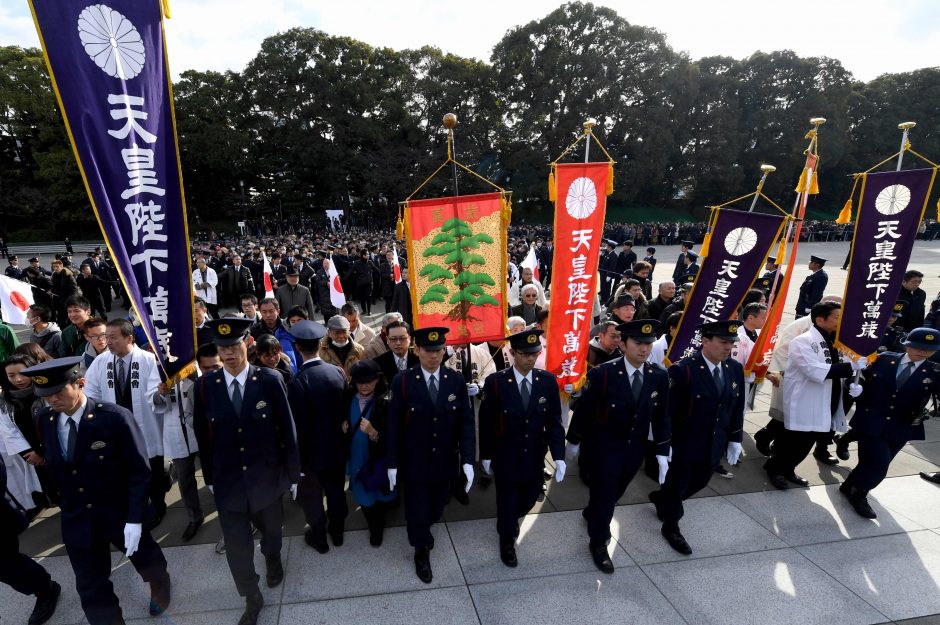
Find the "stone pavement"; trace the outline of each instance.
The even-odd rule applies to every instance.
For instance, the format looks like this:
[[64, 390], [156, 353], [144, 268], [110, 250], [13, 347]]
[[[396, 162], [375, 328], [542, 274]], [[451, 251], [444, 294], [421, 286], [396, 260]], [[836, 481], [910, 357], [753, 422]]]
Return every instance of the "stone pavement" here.
[[[563, 484], [549, 483], [547, 495], [524, 520], [518, 547], [520, 566], [511, 570], [500, 563], [495, 528], [495, 491], [473, 486], [470, 505], [448, 504], [442, 523], [435, 526], [434, 583], [425, 586], [415, 577], [401, 509], [392, 512], [383, 547], [370, 548], [363, 515], [353, 505], [344, 545], [320, 556], [303, 542], [303, 515], [294, 503], [285, 501], [285, 583], [265, 593], [267, 603], [260, 622], [267, 624], [393, 624], [662, 623], [859, 624], [897, 622], [940, 625], [940, 499], [940, 488], [918, 478], [917, 471], [940, 468], [940, 422], [927, 421], [927, 440], [910, 443], [892, 464], [889, 477], [870, 497], [879, 519], [870, 522], [857, 516], [836, 488], [857, 460], [824, 467], [810, 457], [797, 469], [813, 486], [781, 492], [768, 485], [751, 435], [765, 424], [769, 397], [764, 389], [745, 421], [745, 457], [730, 480], [715, 476], [707, 488], [687, 504], [682, 529], [695, 552], [688, 558], [673, 552], [659, 534], [655, 514], [646, 496], [656, 485], [640, 472], [615, 510], [610, 548], [617, 571], [610, 577], [597, 572], [588, 553], [586, 528], [579, 514], [588, 498], [574, 466]], [[153, 535], [164, 546], [175, 588], [169, 621], [182, 624], [236, 623], [244, 605], [233, 587], [224, 557], [213, 550], [220, 533], [214, 510], [192, 543], [183, 546], [178, 538], [187, 520], [175, 487], [168, 496], [172, 509]], [[21, 537], [22, 550], [39, 558], [64, 588], [59, 610], [51, 624], [84, 623], [59, 531], [57, 510], [47, 510]], [[128, 620], [154, 622], [146, 613], [148, 589], [125, 560], [114, 552], [114, 584]], [[924, 271], [928, 302], [940, 288], [940, 243], [918, 244], [911, 265]], [[830, 257], [830, 292], [841, 292], [846, 244], [809, 244], [801, 247], [801, 258], [813, 254]], [[13, 622], [25, 621], [33, 602], [0, 585], [0, 614]], [[660, 251], [662, 266], [671, 268], [675, 248]], [[201, 489], [204, 507], [213, 510], [208, 491]], [[264, 571], [260, 553], [255, 564]]]

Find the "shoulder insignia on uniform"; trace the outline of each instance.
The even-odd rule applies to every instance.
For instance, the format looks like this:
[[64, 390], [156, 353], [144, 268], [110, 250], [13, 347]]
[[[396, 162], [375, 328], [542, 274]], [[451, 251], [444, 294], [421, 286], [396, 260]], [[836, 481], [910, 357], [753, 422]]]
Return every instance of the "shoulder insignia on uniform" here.
[[454, 394], [450, 394], [448, 397], [448, 401], [451, 402], [455, 401], [456, 399], [456, 395]]
[[92, 451], [93, 450], [98, 450], [103, 448], [106, 447], [106, 443], [103, 441], [95, 441], [91, 446]]
[[267, 405], [266, 401], [262, 401], [264, 400], [260, 401], [256, 404], [256, 409], [262, 409], [266, 407]]
[[543, 397], [540, 397], [538, 401], [539, 404], [543, 404], [547, 402], [547, 398]]

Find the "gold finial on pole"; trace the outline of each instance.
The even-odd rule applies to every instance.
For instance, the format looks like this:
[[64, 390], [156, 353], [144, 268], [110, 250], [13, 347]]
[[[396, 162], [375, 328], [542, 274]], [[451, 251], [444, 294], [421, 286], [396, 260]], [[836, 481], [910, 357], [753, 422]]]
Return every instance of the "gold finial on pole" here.
[[910, 130], [916, 126], [916, 122], [910, 121], [900, 123], [897, 127], [902, 131], [902, 136], [896, 171], [900, 171], [902, 166], [904, 151], [910, 148], [910, 143], [908, 138]]
[[589, 163], [589, 158], [590, 144], [593, 128], [597, 123], [596, 118], [588, 118], [582, 125], [584, 134], [586, 139], [585, 142], [585, 153], [584, 162]]
[[758, 185], [748, 212], [753, 212], [758, 198], [761, 194], [762, 189], [766, 180], [770, 173], [776, 171], [776, 167], [769, 164], [761, 164], [760, 168], [762, 175]]

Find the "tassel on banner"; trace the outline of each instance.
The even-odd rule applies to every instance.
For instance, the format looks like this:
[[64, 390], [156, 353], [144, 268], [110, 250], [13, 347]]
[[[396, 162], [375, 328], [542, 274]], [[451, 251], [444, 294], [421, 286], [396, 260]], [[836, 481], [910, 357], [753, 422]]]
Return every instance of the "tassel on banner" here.
[[801, 193], [805, 190], [806, 186], [806, 176], [807, 170], [804, 168], [801, 173], [801, 175], [796, 186], [795, 191], [797, 193]]
[[610, 161], [608, 171], [608, 176], [606, 188], [606, 195], [609, 196], [613, 193], [614, 187], [614, 163]]
[[503, 193], [500, 198], [501, 208], [501, 222], [503, 229], [508, 228], [511, 220], [511, 201], [508, 193]]
[[400, 206], [396, 229], [396, 240], [400, 241], [404, 240], [404, 224], [402, 216], [402, 210]]
[[781, 237], [778, 249], [775, 257], [777, 260], [776, 265], [780, 266], [784, 264], [786, 249], [786, 237], [785, 235]]
[[557, 191], [555, 175], [555, 166], [553, 163], [550, 168], [550, 172], [548, 180], [548, 200], [554, 202], [557, 198]]
[[937, 204], [937, 221], [940, 221], [940, 199], [938, 199]]
[[709, 230], [704, 237], [702, 245], [699, 254], [700, 257], [704, 258], [708, 256], [708, 252], [712, 233]]
[[169, 0], [161, 0], [160, 4], [162, 9], [163, 14], [166, 19], [170, 19], [171, 17], [170, 9], [169, 4]]
[[836, 224], [847, 224], [851, 221], [853, 205], [853, 201], [851, 196], [845, 203], [841, 211], [836, 220]]
[[815, 195], [819, 193], [818, 178], [818, 172], [814, 170], [813, 172], [813, 176], [809, 192], [811, 195]]

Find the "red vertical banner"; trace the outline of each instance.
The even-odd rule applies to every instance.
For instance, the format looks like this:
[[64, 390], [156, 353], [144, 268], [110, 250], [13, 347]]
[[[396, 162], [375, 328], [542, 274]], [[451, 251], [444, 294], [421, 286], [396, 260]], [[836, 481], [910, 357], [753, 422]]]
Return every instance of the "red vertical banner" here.
[[599, 254], [603, 241], [607, 189], [610, 166], [606, 161], [601, 163], [557, 164], [555, 174], [556, 193], [554, 227], [554, 252], [547, 338], [546, 369], [555, 375], [560, 387], [570, 384], [579, 389], [586, 373], [586, 360], [592, 324], [592, 311], [596, 289]]

